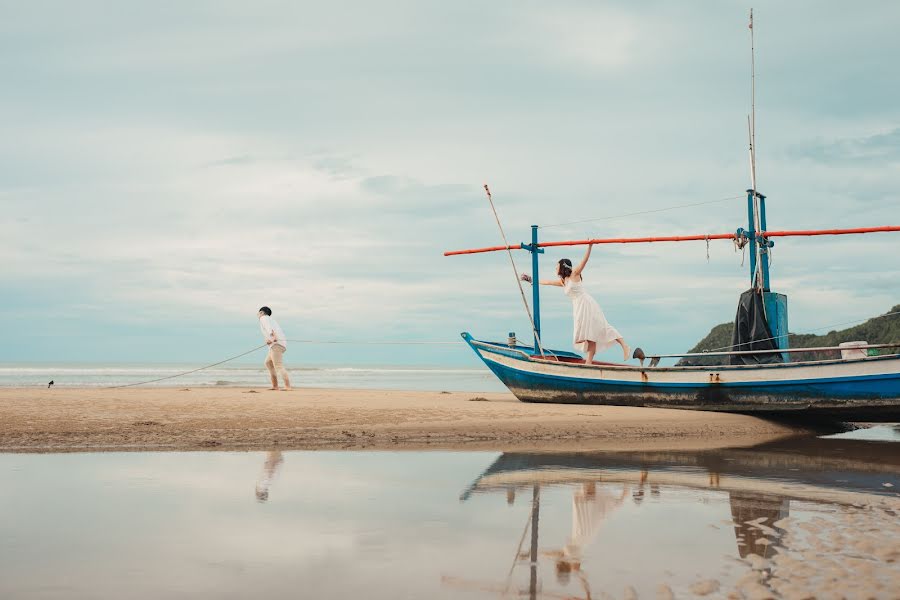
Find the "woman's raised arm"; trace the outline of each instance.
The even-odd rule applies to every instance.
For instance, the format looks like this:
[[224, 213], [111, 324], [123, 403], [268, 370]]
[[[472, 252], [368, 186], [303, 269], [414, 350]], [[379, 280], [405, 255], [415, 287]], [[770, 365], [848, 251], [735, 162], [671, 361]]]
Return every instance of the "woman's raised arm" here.
[[592, 244], [589, 244], [586, 252], [581, 262], [577, 267], [572, 270], [572, 275], [576, 275], [581, 276], [582, 272], [586, 266], [592, 251]]

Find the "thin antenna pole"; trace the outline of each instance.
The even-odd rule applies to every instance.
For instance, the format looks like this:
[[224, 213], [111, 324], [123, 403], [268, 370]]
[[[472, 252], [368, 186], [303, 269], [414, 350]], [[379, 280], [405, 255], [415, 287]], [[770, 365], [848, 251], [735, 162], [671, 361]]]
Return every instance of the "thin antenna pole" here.
[[757, 189], [756, 170], [755, 153], [756, 149], [755, 132], [755, 46], [753, 24], [753, 11], [751, 7], [749, 25], [751, 41], [751, 105], [750, 128], [751, 177], [751, 182], [755, 192]]
[[747, 116], [748, 134], [749, 166], [751, 182], [751, 189], [755, 192], [756, 187], [755, 180], [754, 155], [752, 126], [750, 114]]
[[[512, 255], [511, 250], [497, 212], [493, 202], [491, 193], [487, 184], [485, 184], [484, 188], [494, 215], [510, 260], [515, 277], [535, 338], [535, 341], [542, 358], [544, 353], [537, 328], [525, 295], [521, 280]], [[532, 285], [539, 285], [536, 281]]]

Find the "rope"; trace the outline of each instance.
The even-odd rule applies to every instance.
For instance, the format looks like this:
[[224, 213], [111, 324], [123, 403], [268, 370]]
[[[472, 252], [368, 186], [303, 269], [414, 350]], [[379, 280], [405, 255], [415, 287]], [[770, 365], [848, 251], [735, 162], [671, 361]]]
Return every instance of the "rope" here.
[[327, 344], [350, 345], [457, 345], [463, 343], [462, 341], [351, 341], [345, 340], [341, 341], [335, 340], [298, 340], [288, 339], [287, 342], [309, 344], [319, 344], [323, 345]]
[[147, 384], [175, 378], [190, 374], [220, 365], [237, 359], [252, 353], [266, 346], [266, 344], [264, 344], [240, 354], [220, 361], [219, 362], [177, 374], [146, 381], [128, 384], [113, 386], [108, 386], [101, 389], [114, 389], [123, 388]]
[[551, 228], [590, 222], [609, 220], [662, 212], [679, 209], [706, 205], [744, 198], [743, 194], [726, 198], [722, 198], [715, 200], [680, 205], [676, 205], [655, 209], [609, 216], [595, 218], [569, 222], [546, 225], [540, 226], [540, 229]]
[[[730, 350], [734, 348], [758, 342], [774, 340], [783, 337], [802, 335], [806, 335], [810, 333], [844, 325], [862, 323], [868, 321], [896, 315], [900, 315], [900, 311], [896, 311], [870, 318], [844, 322], [811, 329], [803, 333], [797, 332], [793, 333], [789, 333], [784, 336], [774, 336], [767, 338], [756, 340], [735, 345], [731, 345], [719, 348], [703, 350], [703, 352], [716, 352], [724, 350]], [[777, 352], [777, 349], [772, 351]]]
[[[520, 293], [534, 334], [536, 343], [542, 357], [544, 356], [544, 352], [540, 338], [529, 306], [525, 295], [523, 286], [512, 255], [507, 239], [492, 199], [491, 193], [487, 184], [485, 184], [484, 188], [506, 248]], [[533, 285], [538, 285], [538, 282], [533, 282]]]
[[[294, 340], [288, 339], [289, 342], [305, 344], [341, 344], [364, 345], [457, 345], [464, 342], [452, 341], [454, 342], [440, 341], [346, 341], [324, 340]], [[127, 384], [112, 386], [108, 386], [100, 389], [116, 389], [143, 385], [176, 378], [191, 374], [227, 363], [257, 351], [268, 345], [264, 344], [238, 355], [222, 360], [218, 362], [187, 371], [151, 380]]]

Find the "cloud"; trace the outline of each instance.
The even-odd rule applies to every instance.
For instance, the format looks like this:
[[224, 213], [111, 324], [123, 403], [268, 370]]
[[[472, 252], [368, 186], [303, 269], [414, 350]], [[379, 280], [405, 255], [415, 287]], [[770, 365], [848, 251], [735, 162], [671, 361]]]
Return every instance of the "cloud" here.
[[795, 147], [792, 152], [796, 157], [807, 159], [830, 166], [853, 165], [863, 164], [869, 166], [890, 164], [900, 161], [900, 127], [886, 132], [855, 138], [838, 139], [830, 141], [820, 140]]
[[587, 5], [549, 6], [527, 2], [521, 8], [518, 18], [512, 21], [513, 27], [506, 31], [504, 37], [505, 41], [553, 65], [571, 69], [584, 69], [599, 72], [620, 70], [651, 58], [659, 46], [659, 25], [655, 19], [642, 16], [612, 5]]
[[[261, 303], [276, 305], [287, 329], [322, 338], [455, 339], [461, 329], [489, 338], [529, 329], [505, 256], [484, 255], [444, 258], [441, 251], [502, 243], [480, 185], [488, 182], [510, 242], [527, 240], [531, 225], [615, 217], [539, 231], [543, 241], [601, 236], [723, 233], [745, 226], [747, 63], [745, 8], [581, 3], [494, 5], [397, 3], [334, 5], [211, 2], [176, 8], [159, 5], [81, 3], [77, 10], [57, 7], [54, 18], [31, 3], [0, 23], [8, 47], [0, 62], [7, 90], [0, 102], [0, 197], [1, 360], [47, 357], [47, 341], [62, 333], [93, 348], [93, 356], [137, 360], [170, 356], [158, 348], [202, 338], [196, 351], [214, 352], [244, 328]], [[768, 197], [769, 224], [780, 229], [875, 225], [900, 222], [894, 165], [898, 157], [897, 107], [884, 74], [898, 42], [889, 20], [847, 9], [820, 10], [818, 28], [808, 28], [808, 9], [770, 4], [759, 8], [758, 102], [759, 178]], [[589, 286], [625, 336], [663, 351], [688, 349], [715, 323], [730, 319], [748, 271], [728, 242], [701, 243], [597, 248], [588, 273]], [[778, 240], [773, 268], [774, 289], [791, 293], [792, 324], [813, 325], [881, 311], [897, 303], [895, 237]], [[552, 344], [570, 347], [570, 307], [565, 297], [544, 289], [545, 332]], [[545, 275], [553, 261], [582, 251], [569, 248], [549, 251], [541, 258]], [[59, 341], [49, 345], [62, 359], [90, 352]], [[731, 197], [729, 201], [656, 213], [646, 211]], [[37, 342], [23, 324], [43, 322], [45, 341]], [[398, 349], [390, 360], [419, 360], [423, 353]], [[123, 330], [145, 342], [113, 346]], [[852, 96], [836, 98], [833, 88], [852, 80]], [[527, 269], [528, 257], [519, 251], [517, 265]], [[340, 357], [365, 363], [369, 356]], [[847, 43], [834, 45], [836, 30]]]

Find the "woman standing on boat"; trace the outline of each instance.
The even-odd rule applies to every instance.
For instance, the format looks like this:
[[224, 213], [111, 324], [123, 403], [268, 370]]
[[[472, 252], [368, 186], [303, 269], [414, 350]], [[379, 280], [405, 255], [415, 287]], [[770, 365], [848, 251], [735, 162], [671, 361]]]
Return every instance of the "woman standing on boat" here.
[[[593, 245], [589, 245], [585, 255], [579, 265], [573, 268], [572, 260], [565, 258], [558, 262], [556, 272], [559, 279], [539, 281], [540, 285], [548, 285], [562, 287], [565, 294], [573, 301], [574, 331], [574, 347], [586, 355], [585, 364], [591, 364], [595, 354], [608, 348], [617, 343], [622, 347], [624, 360], [628, 361], [630, 349], [618, 331], [608, 323], [600, 306], [584, 289], [582, 274], [591, 254]], [[522, 279], [531, 283], [531, 277], [523, 274]]]

